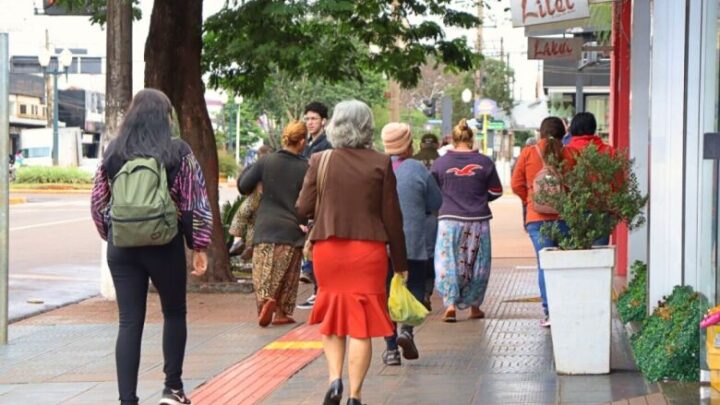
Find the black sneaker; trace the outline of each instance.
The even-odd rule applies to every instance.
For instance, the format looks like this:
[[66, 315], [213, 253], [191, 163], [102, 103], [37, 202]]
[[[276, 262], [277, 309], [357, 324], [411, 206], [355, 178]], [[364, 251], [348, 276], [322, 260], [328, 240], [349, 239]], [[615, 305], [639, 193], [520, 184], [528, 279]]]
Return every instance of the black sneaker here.
[[302, 309], [312, 309], [312, 306], [313, 308], [315, 302], [316, 296], [317, 295], [313, 294], [303, 303], [299, 304], [296, 305], [297, 308]]
[[401, 358], [399, 349], [390, 350], [388, 349], [383, 352], [382, 356], [384, 364], [388, 366], [401, 366]]
[[398, 345], [402, 350], [402, 354], [405, 359], [410, 360], [414, 360], [419, 358], [419, 353], [414, 341], [414, 337], [410, 332], [406, 331], [402, 331], [398, 336], [396, 340]]
[[187, 405], [191, 404], [190, 399], [186, 397], [182, 389], [178, 390], [164, 388], [163, 395], [159, 402], [159, 405]]

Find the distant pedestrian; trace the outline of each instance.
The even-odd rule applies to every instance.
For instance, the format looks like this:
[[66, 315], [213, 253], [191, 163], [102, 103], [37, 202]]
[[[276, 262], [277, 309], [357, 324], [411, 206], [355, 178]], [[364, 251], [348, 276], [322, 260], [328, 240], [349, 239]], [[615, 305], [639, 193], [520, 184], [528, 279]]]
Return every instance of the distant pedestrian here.
[[24, 164], [24, 156], [22, 153], [22, 151], [18, 150], [14, 158], [14, 162], [17, 167], [22, 167]]
[[429, 133], [421, 136], [420, 147], [420, 151], [411, 158], [421, 161], [429, 171], [433, 163], [439, 156], [438, 152], [439, 144], [438, 138], [433, 134]]
[[544, 248], [557, 246], [557, 242], [542, 235], [540, 229], [545, 225], [557, 224], [561, 230], [566, 229], [566, 225], [555, 213], [538, 212], [533, 202], [534, 186], [534, 180], [538, 174], [548, 162], [553, 161], [559, 163], [563, 160], [563, 150], [562, 139], [565, 133], [565, 127], [561, 119], [554, 117], [548, 117], [543, 120], [540, 127], [540, 140], [534, 145], [524, 148], [519, 157], [512, 178], [512, 191], [519, 196], [525, 209], [523, 222], [535, 249], [538, 266], [538, 282], [544, 315], [541, 326], [546, 327], [550, 326], [547, 295], [543, 270], [540, 266], [539, 257], [539, 251]]
[[[262, 183], [258, 183], [254, 190], [246, 197], [238, 208], [229, 228], [229, 233], [235, 237], [232, 245], [229, 250], [230, 255], [234, 255], [239, 254], [242, 260], [249, 260], [252, 256], [253, 249], [252, 244], [254, 232], [254, 224], [262, 193]], [[272, 152], [272, 148], [263, 144], [258, 150], [257, 155], [258, 160]], [[243, 169], [243, 173], [249, 170], [252, 164]], [[240, 173], [238, 180], [242, 175]]]
[[452, 136], [453, 135], [450, 134], [443, 136], [441, 145], [440, 146], [438, 150], [438, 155], [440, 156], [444, 156], [447, 152], [448, 150], [452, 150], [454, 147], [452, 141]]
[[[426, 216], [426, 239], [428, 255], [426, 274], [426, 290], [424, 299], [422, 301], [427, 308], [431, 311], [431, 298], [434, 288], [435, 271], [434, 268], [434, 253], [436, 240], [438, 220], [437, 219], [437, 209]], [[440, 146], [438, 139], [434, 134], [429, 133], [422, 136], [420, 145], [421, 149], [413, 158], [421, 161], [429, 170], [436, 159], [440, 157], [438, 150]]]
[[238, 190], [242, 193], [250, 193], [262, 182], [263, 192], [256, 215], [253, 242], [252, 271], [258, 309], [258, 323], [262, 327], [295, 323], [292, 315], [295, 308], [301, 259], [305, 236], [301, 229], [295, 210], [295, 204], [308, 166], [307, 159], [301, 155], [306, 143], [307, 129], [303, 122], [295, 121], [288, 124], [283, 131], [282, 138], [283, 149], [273, 153], [260, 160], [244, 173], [239, 180]]
[[[412, 135], [409, 125], [405, 123], [388, 123], [381, 131], [385, 152], [391, 156], [393, 169], [397, 180], [397, 189], [402, 215], [408, 262], [408, 272], [407, 287], [419, 302], [425, 301], [426, 291], [425, 283], [427, 276], [429, 254], [427, 250], [427, 217], [440, 208], [442, 201], [441, 193], [436, 181], [420, 161], [409, 158], [413, 155]], [[404, 359], [415, 360], [420, 356], [414, 340], [414, 326], [403, 324], [399, 336], [396, 329], [394, 334], [386, 338], [386, 350], [383, 354], [383, 360], [386, 365], [400, 365], [400, 348]], [[392, 271], [388, 271], [388, 288], [392, 277]]]
[[[328, 140], [325, 131], [328, 115], [328, 108], [322, 103], [315, 101], [310, 103], [305, 107], [304, 114], [304, 120], [308, 128], [308, 142], [303, 152], [303, 156], [309, 159], [313, 154], [333, 148]], [[311, 309], [315, 302], [317, 291], [317, 284], [314, 275], [312, 258], [304, 258], [301, 272], [300, 281], [303, 282], [313, 284], [313, 293], [304, 301], [296, 306], [301, 309]], [[308, 225], [312, 228], [312, 222]]]
[[[339, 404], [342, 394], [342, 373], [346, 349], [348, 349], [350, 386], [349, 405], [359, 405], [363, 383], [371, 362], [372, 347], [370, 338], [389, 336], [394, 333], [387, 309], [386, 278], [388, 269], [386, 244], [389, 248], [394, 271], [407, 276], [407, 261], [402, 217], [391, 158], [372, 149], [374, 126], [372, 112], [365, 103], [354, 100], [338, 103], [327, 129], [330, 141], [336, 149], [313, 155], [297, 204], [298, 214], [301, 218], [314, 218], [315, 224], [308, 237], [314, 242], [313, 261], [318, 287], [317, 299], [308, 322], [312, 324], [320, 323], [331, 386], [325, 396], [325, 404]], [[317, 177], [321, 160], [329, 158], [323, 188], [318, 190]], [[322, 202], [315, 207], [319, 192]]]
[[463, 118], [454, 128], [452, 136], [454, 148], [433, 163], [431, 171], [438, 181], [442, 191], [443, 203], [439, 212], [438, 234], [435, 255], [436, 288], [443, 297], [446, 309], [443, 318], [444, 322], [456, 322], [456, 309], [470, 308], [470, 319], [484, 318], [485, 314], [480, 308], [484, 298], [491, 270], [491, 244], [489, 220], [493, 217], [488, 203], [502, 196], [503, 189], [494, 164], [490, 158], [472, 149], [474, 138], [473, 132]]
[[[164, 93], [153, 89], [143, 89], [135, 96], [120, 127], [118, 137], [108, 145], [103, 161], [96, 174], [92, 195], [91, 214], [100, 236], [108, 242], [107, 259], [115, 288], [119, 313], [119, 331], [116, 346], [117, 378], [121, 404], [138, 404], [137, 385], [143, 327], [145, 320], [149, 278], [159, 293], [164, 320], [162, 344], [164, 359], [165, 386], [160, 404], [191, 404], [190, 400], [185, 396], [181, 377], [187, 336], [186, 317], [186, 261], [184, 241], [192, 251], [193, 275], [202, 276], [207, 268], [206, 250], [209, 246], [212, 230], [212, 219], [203, 173], [189, 146], [181, 140], [173, 140], [171, 127], [172, 105]], [[143, 205], [148, 201], [156, 201], [162, 204], [160, 219], [156, 219], [156, 207]], [[140, 240], [155, 240], [168, 242], [160, 244]], [[145, 234], [149, 227], [153, 234]], [[120, 216], [127, 220], [121, 223]], [[134, 205], [124, 203], [131, 200]], [[133, 170], [139, 167], [147, 170]]]

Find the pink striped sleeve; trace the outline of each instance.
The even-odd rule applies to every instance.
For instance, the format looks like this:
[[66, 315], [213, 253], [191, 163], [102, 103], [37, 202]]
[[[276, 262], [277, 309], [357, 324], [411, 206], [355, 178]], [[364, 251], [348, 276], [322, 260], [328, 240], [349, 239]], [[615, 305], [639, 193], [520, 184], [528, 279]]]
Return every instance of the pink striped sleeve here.
[[104, 167], [101, 165], [98, 169], [95, 176], [91, 197], [91, 215], [98, 232], [103, 240], [107, 240], [109, 216], [110, 188], [108, 179]]
[[180, 218], [188, 246], [194, 250], [206, 250], [211, 241], [212, 231], [212, 214], [208, 199], [205, 180], [200, 166], [193, 154], [189, 154], [183, 157], [180, 170], [171, 189], [171, 194], [180, 212]]

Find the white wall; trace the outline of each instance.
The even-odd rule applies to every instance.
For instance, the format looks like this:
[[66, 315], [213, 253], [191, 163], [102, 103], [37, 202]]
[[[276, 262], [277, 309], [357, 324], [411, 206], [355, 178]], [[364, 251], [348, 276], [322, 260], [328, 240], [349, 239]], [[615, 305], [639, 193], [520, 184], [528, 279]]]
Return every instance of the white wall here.
[[[651, 35], [650, 0], [633, 0], [631, 44], [631, 70], [630, 129], [630, 157], [636, 160], [634, 168], [642, 193], [648, 193], [649, 187], [649, 129], [650, 121], [649, 117], [650, 101], [650, 68], [651, 62], [650, 39]], [[628, 261], [631, 264], [638, 260], [647, 263], [648, 259], [648, 228], [647, 224], [629, 234]]]
[[650, 246], [648, 263], [649, 269], [649, 304], [653, 306], [676, 285], [682, 284], [684, 230], [683, 226], [684, 140], [684, 122], [683, 118], [686, 76], [684, 59], [685, 49], [686, 6], [684, 1], [654, 0], [652, 6], [652, 22], [650, 82], [650, 174], [649, 233]]

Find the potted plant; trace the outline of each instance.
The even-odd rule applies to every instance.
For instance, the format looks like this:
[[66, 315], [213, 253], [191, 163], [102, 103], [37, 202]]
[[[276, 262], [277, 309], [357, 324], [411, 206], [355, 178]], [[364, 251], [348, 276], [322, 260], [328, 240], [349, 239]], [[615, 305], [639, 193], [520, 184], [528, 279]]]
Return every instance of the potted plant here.
[[564, 374], [605, 374], [610, 372], [611, 321], [611, 294], [615, 252], [614, 246], [593, 247], [593, 242], [610, 234], [620, 222], [625, 222], [631, 231], [646, 222], [642, 210], [648, 200], [639, 190], [637, 179], [632, 170], [633, 163], [624, 152], [602, 153], [592, 144], [574, 156], [575, 163], [569, 170], [567, 162], [548, 162], [554, 174], [546, 179], [546, 186], [539, 189], [534, 197], [536, 201], [554, 208], [567, 226], [564, 231], [556, 224], [544, 226], [541, 230], [543, 235], [557, 242], [558, 247], [540, 250], [540, 264], [544, 271], [552, 326], [551, 331], [557, 372]]

